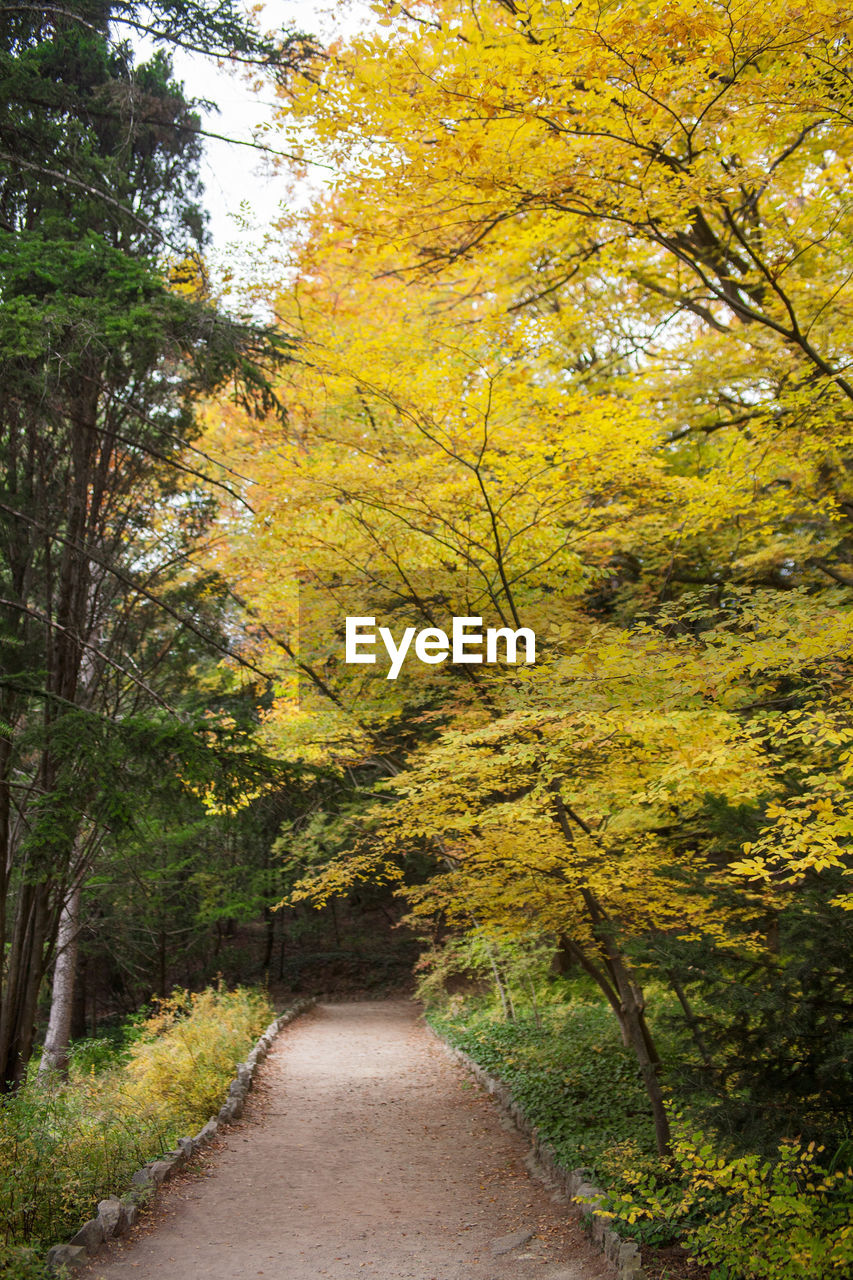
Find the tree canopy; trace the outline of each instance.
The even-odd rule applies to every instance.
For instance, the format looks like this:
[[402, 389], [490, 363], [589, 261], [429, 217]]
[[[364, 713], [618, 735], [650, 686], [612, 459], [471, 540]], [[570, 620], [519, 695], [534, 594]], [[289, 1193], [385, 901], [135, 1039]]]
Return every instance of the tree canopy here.
[[[458, 956], [546, 956], [594, 981], [635, 1060], [664, 1159], [673, 1151], [666, 1036], [654, 1002], [675, 1008], [710, 1120], [733, 1134], [848, 1141], [852, 988], [849, 961], [853, 751], [850, 590], [853, 586], [853, 349], [850, 6], [842, 3], [491, 0], [375, 3], [372, 23], [322, 49], [298, 31], [267, 39], [231, 5], [0, 7], [0, 464], [0, 836], [5, 842], [2, 1056], [7, 1085], [20, 1079], [32, 1042], [38, 986], [49, 969], [75, 888], [86, 877], [117, 966], [166, 992], [169, 948], [199, 942], [183, 916], [208, 925], [265, 908], [269, 958], [274, 904], [327, 906], [348, 895], [398, 892], [438, 974]], [[198, 109], [172, 77], [169, 43], [249, 66], [275, 88], [281, 153], [326, 165], [334, 176], [271, 227], [245, 307], [265, 324], [224, 311], [207, 277]], [[483, 662], [450, 642], [458, 622], [498, 636]], [[352, 620], [378, 633], [375, 663], [347, 658]], [[128, 32], [143, 32], [164, 47], [135, 66]]]
[[[762, 956], [805, 885], [818, 884], [836, 912], [849, 905], [850, 771], [850, 428], [849, 13], [844, 5], [616, 4], [431, 3], [377, 6], [378, 28], [335, 46], [281, 115], [291, 141], [338, 166], [335, 190], [282, 225], [282, 286], [272, 304], [302, 343], [280, 386], [288, 424], [251, 424], [238, 412], [212, 412], [208, 440], [251, 480], [254, 514], [216, 558], [256, 619], [255, 653], [281, 669], [282, 693], [267, 719], [267, 740], [339, 766], [380, 757], [389, 776], [338, 856], [296, 890], [319, 901], [370, 875], [399, 882], [412, 851], [431, 850], [437, 872], [413, 893], [414, 914], [512, 935], [555, 937], [603, 989], [635, 1050], [656, 1110], [661, 1150], [668, 1138], [639, 974], [656, 948], [699, 946]], [[407, 664], [392, 683], [383, 668], [343, 664], [343, 617], [376, 615], [378, 622], [448, 629], [454, 615], [537, 631], [536, 667]]]

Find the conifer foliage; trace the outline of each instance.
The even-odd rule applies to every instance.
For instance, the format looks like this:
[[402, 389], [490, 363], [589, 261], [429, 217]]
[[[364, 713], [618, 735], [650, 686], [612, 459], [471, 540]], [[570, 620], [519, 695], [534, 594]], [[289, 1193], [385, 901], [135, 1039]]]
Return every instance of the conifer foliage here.
[[[221, 314], [207, 295], [200, 255], [206, 233], [197, 168], [201, 152], [199, 116], [174, 79], [163, 47], [135, 66], [127, 28], [218, 56], [284, 66], [298, 55], [296, 45], [278, 48], [256, 34], [233, 5], [73, 4], [52, 6], [4, 5], [0, 11], [0, 415], [0, 794], [0, 1076], [7, 1086], [20, 1079], [31, 1050], [37, 995], [55, 941], [62, 905], [85, 876], [105, 833], [128, 821], [128, 759], [120, 765], [121, 745], [132, 753], [157, 731], [102, 731], [134, 714], [168, 713], [162, 675], [175, 636], [189, 628], [200, 642], [217, 638], [217, 629], [168, 598], [187, 588], [185, 560], [211, 513], [211, 497], [188, 446], [195, 435], [193, 400], [230, 380], [246, 409], [274, 410], [276, 399], [267, 376], [286, 351], [280, 335]], [[159, 642], [143, 655], [144, 609], [159, 603]]]

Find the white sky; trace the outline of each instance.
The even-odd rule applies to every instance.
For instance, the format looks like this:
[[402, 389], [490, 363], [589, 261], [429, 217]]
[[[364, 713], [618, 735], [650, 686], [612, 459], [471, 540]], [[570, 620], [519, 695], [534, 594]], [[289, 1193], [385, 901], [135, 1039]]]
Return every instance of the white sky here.
[[[213, 244], [212, 267], [221, 259], [250, 250], [261, 242], [265, 230], [279, 213], [282, 201], [293, 200], [286, 187], [283, 175], [266, 171], [262, 154], [251, 148], [206, 138], [202, 172]], [[254, 128], [271, 118], [274, 101], [272, 91], [255, 95], [238, 73], [217, 67], [214, 61], [176, 50], [173, 58], [176, 78], [183, 81], [188, 96], [216, 101], [220, 111], [205, 114], [202, 127], [236, 139], [251, 140]], [[265, 0], [260, 22], [266, 31], [295, 26], [327, 43], [336, 36], [350, 33], [371, 20], [368, 0], [344, 0], [336, 5], [328, 0]], [[280, 145], [273, 130], [262, 139], [270, 147]]]

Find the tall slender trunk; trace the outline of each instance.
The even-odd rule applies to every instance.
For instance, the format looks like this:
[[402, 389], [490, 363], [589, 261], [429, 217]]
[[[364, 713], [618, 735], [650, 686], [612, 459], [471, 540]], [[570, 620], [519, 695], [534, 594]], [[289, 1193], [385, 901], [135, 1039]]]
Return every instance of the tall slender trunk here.
[[2, 1025], [6, 1000], [5, 983], [5, 965], [7, 934], [7, 916], [10, 890], [9, 879], [9, 872], [11, 864], [11, 822], [10, 779], [12, 752], [12, 744], [5, 734], [0, 733], [0, 1025]]
[[486, 942], [486, 948], [494, 981], [501, 1003], [505, 1021], [515, 1022], [515, 1010], [508, 990], [504, 985], [491, 947]]
[[698, 1019], [677, 976], [671, 968], [667, 968], [665, 972], [682, 1009], [685, 1020], [704, 1065], [709, 1071], [713, 1071], [713, 1062]]
[[619, 1023], [623, 1043], [635, 1054], [652, 1112], [658, 1154], [665, 1158], [671, 1154], [669, 1121], [659, 1075], [661, 1060], [645, 1017], [645, 1004], [641, 989], [631, 973], [627, 963], [613, 944], [601, 935], [600, 922], [594, 928], [597, 954], [592, 956], [566, 935], [561, 940], [562, 945], [600, 988], [608, 1000]]
[[[645, 1002], [642, 991], [616, 941], [615, 930], [602, 904], [589, 886], [581, 886], [580, 890], [594, 940], [594, 956], [566, 936], [562, 943], [600, 987], [618, 1018], [624, 1041], [632, 1050], [636, 1058], [652, 1112], [658, 1154], [665, 1159], [671, 1154], [671, 1133], [659, 1076], [661, 1061], [645, 1017]], [[564, 801], [558, 783], [554, 779], [550, 785], [558, 822], [565, 841], [575, 853], [577, 848], [570, 823], [570, 811]], [[572, 818], [587, 835], [593, 835], [588, 826], [572, 812]]]
[[84, 1038], [87, 1033], [88, 981], [89, 967], [85, 955], [81, 958], [78, 954], [78, 965], [75, 979], [70, 1040]]
[[0, 1017], [0, 1090], [10, 1091], [22, 1082], [33, 1043], [39, 989], [46, 962], [51, 930], [51, 918], [49, 886], [43, 883], [25, 884], [21, 887], [9, 950], [2, 1013]]
[[[63, 536], [57, 550], [46, 527], [41, 605], [48, 621], [43, 629], [45, 678], [42, 711], [44, 740], [37, 772], [38, 789], [45, 798], [55, 795], [61, 770], [52, 739], [66, 709], [79, 705], [87, 691], [80, 688], [84, 642], [90, 629], [89, 608], [92, 565], [85, 550], [92, 488], [92, 463], [97, 451], [98, 378], [83, 379], [84, 390], [74, 397], [69, 417], [67, 464], [55, 479], [62, 504]], [[6, 954], [0, 1017], [0, 1089], [11, 1090], [22, 1082], [33, 1046], [39, 991], [57, 934], [62, 896], [71, 873], [75, 836], [62, 832], [54, 838], [41, 838], [29, 854], [22, 850], [20, 839], [8, 852], [10, 861], [22, 859], [14, 877], [17, 901]]]
[[38, 1075], [42, 1077], [52, 1070], [67, 1074], [69, 1048], [74, 1004], [82, 885], [78, 882], [72, 889], [62, 908], [58, 930], [49, 1022]]
[[158, 936], [158, 990], [160, 998], [165, 1000], [167, 996], [167, 936], [165, 926], [161, 924]]
[[284, 977], [286, 954], [287, 932], [282, 908], [282, 910], [277, 914], [281, 914], [278, 965], [278, 977], [279, 981], [283, 981]]
[[615, 947], [608, 946], [610, 967], [615, 976], [620, 996], [620, 1020], [637, 1060], [652, 1110], [657, 1150], [660, 1156], [665, 1157], [671, 1154], [671, 1139], [669, 1122], [659, 1075], [661, 1062], [657, 1049], [645, 1018], [645, 1003], [641, 991]]
[[271, 907], [265, 907], [263, 912], [265, 933], [264, 938], [264, 947], [262, 963], [262, 969], [267, 979], [269, 978], [269, 972], [272, 960], [274, 941], [275, 917]]

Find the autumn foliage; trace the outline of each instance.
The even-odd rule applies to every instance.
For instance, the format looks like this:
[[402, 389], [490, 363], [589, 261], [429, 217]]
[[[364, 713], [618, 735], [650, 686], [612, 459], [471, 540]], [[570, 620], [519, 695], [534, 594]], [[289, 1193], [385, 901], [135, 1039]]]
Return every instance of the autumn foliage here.
[[[425, 930], [550, 941], [604, 993], [635, 1056], [655, 1118], [659, 1153], [671, 1150], [661, 1058], [650, 1030], [643, 985], [649, 974], [671, 986], [693, 1031], [700, 973], [737, 964], [780, 975], [791, 962], [792, 921], [842, 919], [849, 902], [853, 758], [850, 589], [853, 585], [853, 458], [850, 8], [842, 3], [579, 3], [431, 0], [375, 6], [376, 26], [328, 50], [311, 82], [281, 105], [288, 145], [336, 167], [336, 181], [307, 214], [286, 216], [265, 250], [282, 281], [269, 303], [300, 344], [280, 388], [288, 423], [254, 424], [231, 408], [210, 407], [207, 444], [251, 481], [252, 518], [236, 520], [214, 562], [235, 584], [253, 632], [253, 655], [280, 680], [263, 732], [278, 751], [372, 776], [353, 807], [334, 813], [292, 896], [321, 903], [369, 878], [401, 884]], [[392, 684], [379, 669], [342, 663], [344, 617], [361, 615], [445, 630], [453, 616], [476, 615], [490, 625], [534, 628], [541, 646], [535, 667], [407, 667]], [[414, 853], [432, 858], [432, 873], [412, 887], [405, 870]], [[849, 1009], [849, 976], [838, 975], [831, 1003]]]
[[4, 1235], [0, 1238], [0, 1264], [6, 1261], [3, 1248], [24, 1244], [46, 1245], [76, 1230], [96, 1208], [98, 1200], [121, 1191], [141, 1165], [175, 1147], [178, 1138], [197, 1131], [218, 1108], [236, 1068], [271, 1017], [271, 1007], [263, 994], [244, 988], [228, 992], [220, 987], [193, 994], [178, 990], [126, 1029], [127, 1043], [119, 1056], [106, 1039], [79, 1042], [72, 1057], [69, 1079], [31, 1080], [0, 1104], [0, 1202], [3, 1208]]

